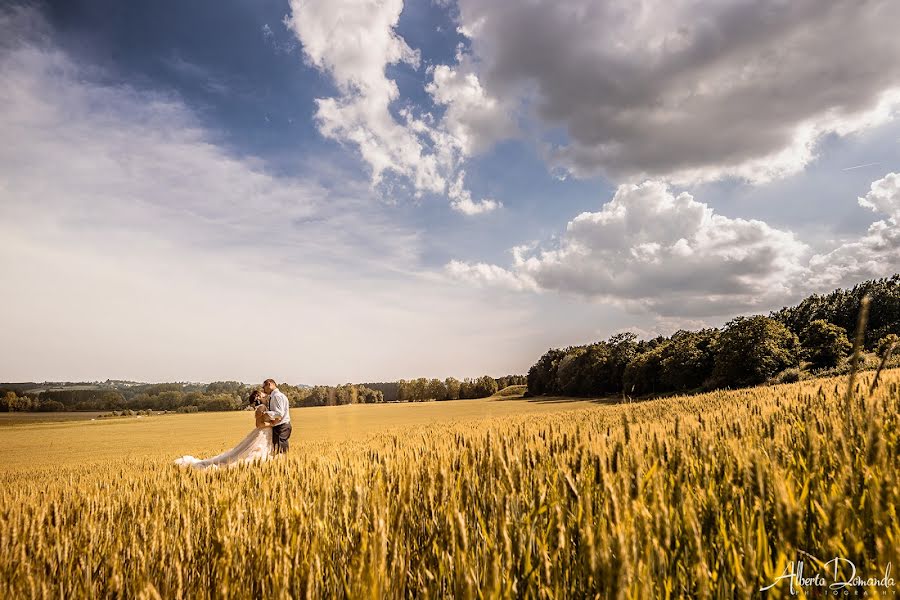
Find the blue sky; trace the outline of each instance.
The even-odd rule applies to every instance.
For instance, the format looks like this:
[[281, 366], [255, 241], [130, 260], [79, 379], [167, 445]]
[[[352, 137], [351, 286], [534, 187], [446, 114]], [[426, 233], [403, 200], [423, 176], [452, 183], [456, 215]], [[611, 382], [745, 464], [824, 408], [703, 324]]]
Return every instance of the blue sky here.
[[2, 11], [0, 57], [6, 87], [0, 131], [15, 142], [1, 153], [0, 210], [5, 247], [0, 272], [28, 292], [8, 299], [2, 325], [22, 344], [0, 370], [0, 380], [131, 378], [149, 380], [277, 379], [310, 383], [523, 373], [547, 347], [592, 341], [629, 328], [645, 336], [724, 322], [737, 314], [769, 311], [800, 297], [899, 270], [900, 166], [900, 46], [889, 26], [899, 9], [887, 1], [857, 9], [850, 3], [799, 2], [769, 22], [750, 1], [641, 3], [579, 0], [567, 6], [539, 1], [515, 11], [500, 0], [445, 2], [388, 0], [167, 2], [70, 1], [14, 3]]
[[[363, 178], [367, 168], [355, 153], [320, 135], [313, 121], [315, 98], [334, 94], [335, 87], [327, 76], [303, 63], [302, 46], [282, 22], [291, 8], [284, 2], [251, 2], [242, 0], [217, 3], [214, 23], [206, 6], [190, 3], [50, 2], [47, 13], [60, 37], [60, 44], [80, 60], [103, 67], [111, 83], [177, 95], [232, 153], [262, 158], [272, 172], [293, 175], [305, 173], [309, 161], [335, 163]], [[441, 266], [451, 258], [503, 260], [509, 248], [526, 237], [545, 238], [562, 229], [572, 215], [595, 208], [615, 187], [599, 177], [561, 181], [550, 174], [534, 146], [511, 140], [484, 154], [467, 170], [469, 186], [478, 194], [499, 197], [509, 209], [501, 216], [475, 220], [456, 215], [434, 193], [419, 199], [403, 197], [393, 211], [401, 218], [438, 238], [424, 259], [433, 266]], [[422, 66], [453, 63], [457, 44], [464, 43], [447, 8], [426, 2], [405, 5], [396, 31], [422, 54]], [[423, 90], [429, 78], [424, 70], [401, 66], [387, 69], [400, 89], [402, 99], [441, 113]]]

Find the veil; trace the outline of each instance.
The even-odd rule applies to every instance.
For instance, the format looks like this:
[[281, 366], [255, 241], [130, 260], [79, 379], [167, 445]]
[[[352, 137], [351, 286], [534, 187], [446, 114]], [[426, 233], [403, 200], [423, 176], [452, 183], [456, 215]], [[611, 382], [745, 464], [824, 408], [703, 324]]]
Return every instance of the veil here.
[[254, 429], [234, 447], [218, 455], [205, 459], [201, 459], [188, 455], [182, 456], [174, 461], [176, 465], [200, 469], [228, 467], [251, 462], [267, 460], [272, 454], [272, 430], [268, 427]]

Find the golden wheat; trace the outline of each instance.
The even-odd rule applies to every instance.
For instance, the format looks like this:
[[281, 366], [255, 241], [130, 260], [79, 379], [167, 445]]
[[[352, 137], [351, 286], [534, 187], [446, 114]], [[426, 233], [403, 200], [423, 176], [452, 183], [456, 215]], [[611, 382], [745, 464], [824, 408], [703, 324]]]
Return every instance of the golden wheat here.
[[[840, 555], [871, 571], [899, 561], [898, 483], [900, 370], [883, 372], [879, 386], [870, 394], [871, 374], [862, 374], [845, 404], [846, 377], [534, 415], [508, 416], [437, 426], [412, 426], [358, 441], [300, 443], [290, 455], [268, 463], [214, 472], [183, 471], [171, 465], [171, 448], [141, 456], [28, 468], [27, 456], [3, 457], [10, 465], [0, 472], [0, 597], [312, 597], [579, 597], [753, 597], [799, 556], [814, 564]], [[786, 583], [768, 596], [787, 595]]]

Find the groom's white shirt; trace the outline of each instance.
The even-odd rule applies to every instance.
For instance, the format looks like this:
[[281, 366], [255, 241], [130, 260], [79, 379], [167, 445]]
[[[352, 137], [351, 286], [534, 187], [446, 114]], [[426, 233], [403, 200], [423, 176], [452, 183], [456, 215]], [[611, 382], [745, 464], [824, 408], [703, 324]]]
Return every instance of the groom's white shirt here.
[[273, 420], [280, 418], [281, 420], [276, 424], [282, 424], [289, 423], [290, 421], [289, 403], [287, 397], [276, 388], [276, 389], [272, 391], [269, 397], [269, 410], [265, 413]]

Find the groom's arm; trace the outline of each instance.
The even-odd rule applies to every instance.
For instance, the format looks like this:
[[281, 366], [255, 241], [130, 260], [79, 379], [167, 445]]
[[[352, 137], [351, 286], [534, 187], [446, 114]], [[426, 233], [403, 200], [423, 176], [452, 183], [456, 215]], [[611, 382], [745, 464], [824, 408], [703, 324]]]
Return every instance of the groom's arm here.
[[280, 395], [272, 398], [272, 405], [266, 414], [271, 420], [273, 424], [277, 424], [284, 418], [287, 408], [287, 398], [282, 394], [278, 394]]

